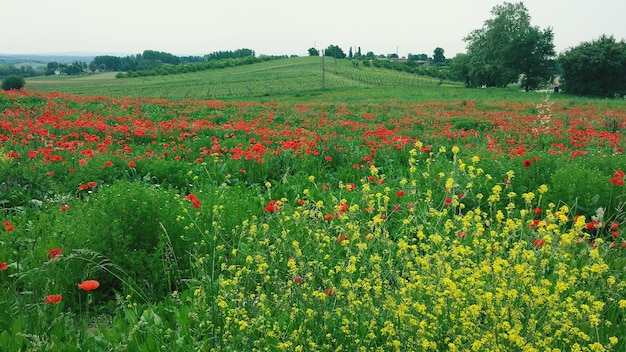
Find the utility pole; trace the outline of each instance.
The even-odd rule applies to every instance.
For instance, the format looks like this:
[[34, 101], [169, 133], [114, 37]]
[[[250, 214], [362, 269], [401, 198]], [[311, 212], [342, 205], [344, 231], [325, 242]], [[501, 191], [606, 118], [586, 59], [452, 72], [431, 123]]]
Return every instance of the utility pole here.
[[325, 53], [324, 55], [324, 50], [322, 50], [321, 69], [321, 79], [322, 83], [321, 88], [323, 90], [325, 90], [325, 75], [324, 70], [325, 72], [324, 65], [324, 59]]

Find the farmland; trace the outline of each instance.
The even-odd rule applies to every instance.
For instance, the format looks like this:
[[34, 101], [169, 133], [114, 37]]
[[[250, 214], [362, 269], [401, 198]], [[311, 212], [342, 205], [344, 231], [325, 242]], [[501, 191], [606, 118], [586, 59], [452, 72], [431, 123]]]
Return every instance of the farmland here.
[[[322, 90], [321, 57], [304, 57], [273, 60], [256, 64], [180, 74], [128, 79], [116, 79], [114, 73], [107, 73], [78, 77], [51, 77], [32, 79], [27, 85], [32, 89], [47, 91], [60, 90], [67, 93], [93, 95], [103, 95], [111, 97], [142, 97], [161, 98], [171, 100], [209, 99], [239, 99], [249, 97], [259, 97], [313, 93]], [[457, 82], [442, 82], [433, 78], [408, 74], [375, 67], [354, 66], [350, 61], [326, 58], [325, 66], [324, 89], [340, 89], [390, 87], [431, 87], [439, 84], [460, 87]]]
[[116, 79], [107, 73], [79, 78], [57, 77], [27, 81], [27, 90], [0, 92], [0, 211], [0, 290], [0, 344], [9, 350], [174, 351], [221, 350], [413, 350], [451, 351], [522, 350], [622, 351], [626, 346], [626, 230], [625, 145], [626, 105], [623, 100], [591, 100], [556, 94], [522, 93], [515, 90], [467, 89], [455, 84], [368, 67], [356, 68], [346, 61], [327, 62], [324, 91], [315, 58], [293, 58], [228, 69], [166, 76]]

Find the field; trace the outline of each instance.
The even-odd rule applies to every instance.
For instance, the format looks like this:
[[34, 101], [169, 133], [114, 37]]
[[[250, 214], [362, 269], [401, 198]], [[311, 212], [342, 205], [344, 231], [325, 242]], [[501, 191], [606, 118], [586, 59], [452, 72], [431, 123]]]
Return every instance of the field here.
[[626, 128], [626, 102], [619, 100], [590, 100], [559, 94], [520, 93], [516, 90], [466, 89], [454, 84], [351, 66], [349, 62], [327, 63], [326, 88], [322, 91], [318, 63], [307, 57], [291, 69], [284, 61], [175, 76], [115, 79], [105, 74], [74, 79], [62, 77], [26, 81], [28, 90], [0, 92], [0, 221], [0, 346], [9, 351], [207, 351], [211, 350], [332, 351], [622, 351], [626, 349], [626, 205], [624, 135]]
[[[294, 58], [272, 60], [255, 64], [181, 74], [129, 79], [116, 79], [114, 73], [105, 73], [86, 76], [40, 77], [28, 81], [28, 88], [43, 91], [55, 91], [60, 89], [67, 93], [93, 95], [105, 95], [109, 97], [160, 98], [177, 101], [195, 99], [203, 99], [238, 100], [242, 98], [260, 98], [279, 95], [301, 95], [319, 92], [322, 88], [321, 57], [298, 57]], [[461, 87], [457, 82], [441, 81], [433, 78], [408, 74], [375, 67], [354, 66], [350, 61], [326, 58], [325, 62], [324, 89], [342, 89], [388, 87], [431, 87], [436, 85]]]

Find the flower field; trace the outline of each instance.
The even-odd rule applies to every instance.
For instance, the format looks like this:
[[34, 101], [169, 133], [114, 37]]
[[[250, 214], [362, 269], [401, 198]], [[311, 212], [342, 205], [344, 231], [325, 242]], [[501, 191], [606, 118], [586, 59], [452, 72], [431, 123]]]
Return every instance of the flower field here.
[[532, 103], [467, 101], [418, 103], [267, 103], [194, 100], [178, 102], [143, 98], [122, 99], [25, 91], [0, 92], [0, 284], [0, 345], [8, 351], [203, 351], [218, 350], [263, 351], [622, 351], [626, 349], [626, 224], [625, 152], [626, 108], [594, 101], [552, 101], [549, 96]]

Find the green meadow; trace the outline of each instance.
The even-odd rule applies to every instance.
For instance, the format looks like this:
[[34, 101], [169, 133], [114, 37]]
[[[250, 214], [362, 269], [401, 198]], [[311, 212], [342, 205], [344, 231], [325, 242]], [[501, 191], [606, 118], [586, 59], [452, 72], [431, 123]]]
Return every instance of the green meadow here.
[[626, 219], [625, 156], [626, 104], [623, 100], [581, 98], [561, 93], [525, 92], [514, 86], [504, 89], [465, 88], [462, 84], [325, 58], [323, 79], [321, 57], [276, 59], [244, 66], [150, 77], [115, 78], [116, 73], [31, 78], [22, 91], [0, 91], [0, 351], [624, 351], [626, 342]]

